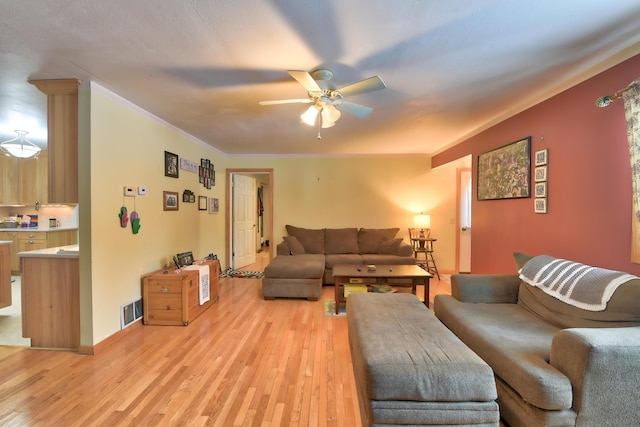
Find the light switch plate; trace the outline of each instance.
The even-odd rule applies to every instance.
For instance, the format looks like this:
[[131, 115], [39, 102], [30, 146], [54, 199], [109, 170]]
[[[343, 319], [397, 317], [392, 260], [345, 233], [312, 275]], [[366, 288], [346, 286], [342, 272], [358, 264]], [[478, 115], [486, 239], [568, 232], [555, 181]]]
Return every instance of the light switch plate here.
[[136, 196], [135, 187], [124, 186], [123, 192], [124, 196]]
[[144, 186], [139, 186], [138, 185], [137, 190], [138, 195], [143, 196], [147, 195], [147, 188]]

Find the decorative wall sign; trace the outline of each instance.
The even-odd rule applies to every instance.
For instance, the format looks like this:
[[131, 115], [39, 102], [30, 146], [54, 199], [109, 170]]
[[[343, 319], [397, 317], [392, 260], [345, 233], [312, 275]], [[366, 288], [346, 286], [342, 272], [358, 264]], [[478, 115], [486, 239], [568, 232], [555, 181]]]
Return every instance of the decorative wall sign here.
[[530, 197], [530, 174], [531, 170], [530, 153], [531, 136], [479, 155], [478, 160], [478, 179], [477, 200], [485, 200], [519, 198]]
[[188, 171], [193, 173], [197, 173], [198, 171], [198, 165], [197, 163], [184, 158], [180, 158], [180, 169]]
[[167, 151], [164, 151], [164, 160], [165, 176], [176, 178], [180, 177], [179, 176], [178, 161], [178, 155]]

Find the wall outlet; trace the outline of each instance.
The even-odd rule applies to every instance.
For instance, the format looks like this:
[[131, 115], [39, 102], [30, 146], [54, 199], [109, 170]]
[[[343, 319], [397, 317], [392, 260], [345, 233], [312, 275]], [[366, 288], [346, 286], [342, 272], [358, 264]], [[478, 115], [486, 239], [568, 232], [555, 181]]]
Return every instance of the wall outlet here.
[[138, 186], [137, 189], [137, 194], [141, 196], [143, 196], [147, 195], [147, 188], [144, 186]]
[[135, 187], [133, 187], [125, 186], [123, 192], [124, 196], [136, 196]]

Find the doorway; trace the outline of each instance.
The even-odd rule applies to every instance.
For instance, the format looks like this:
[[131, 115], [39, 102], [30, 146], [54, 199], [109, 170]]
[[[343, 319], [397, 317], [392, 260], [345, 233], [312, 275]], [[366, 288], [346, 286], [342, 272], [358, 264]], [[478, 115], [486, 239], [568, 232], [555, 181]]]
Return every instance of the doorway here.
[[[244, 253], [247, 246], [253, 247], [254, 259], [257, 245], [263, 244], [262, 239], [258, 239], [257, 227], [261, 226], [262, 236], [266, 236], [266, 245], [273, 237], [273, 202], [274, 188], [273, 169], [247, 169], [226, 169], [226, 181], [225, 198], [227, 209], [225, 217], [225, 259], [227, 266], [234, 269], [240, 267], [236, 262], [235, 252], [239, 244], [244, 247], [238, 248]], [[260, 176], [264, 178], [259, 180], [267, 190], [262, 193], [261, 207], [264, 211], [262, 219], [255, 217], [258, 211], [257, 197], [246, 196], [246, 180], [240, 178], [242, 189], [237, 192], [234, 181], [239, 177], [249, 178], [253, 176]], [[251, 216], [245, 210], [248, 203], [253, 212], [255, 221], [249, 224], [246, 218]], [[246, 231], [250, 226], [252, 230], [253, 245], [249, 240], [249, 235], [244, 235], [244, 231], [240, 231], [240, 228]], [[235, 221], [235, 211], [240, 212], [239, 221]], [[237, 260], [240, 264], [250, 258], [242, 258]], [[269, 251], [271, 260], [274, 251]], [[252, 201], [248, 201], [245, 197], [252, 197]], [[239, 253], [241, 257], [247, 254]], [[244, 225], [239, 223], [244, 221]]]
[[457, 187], [456, 191], [457, 197], [457, 218], [456, 241], [456, 270], [460, 273], [471, 273], [471, 223], [472, 185], [472, 174], [470, 168], [457, 168]]

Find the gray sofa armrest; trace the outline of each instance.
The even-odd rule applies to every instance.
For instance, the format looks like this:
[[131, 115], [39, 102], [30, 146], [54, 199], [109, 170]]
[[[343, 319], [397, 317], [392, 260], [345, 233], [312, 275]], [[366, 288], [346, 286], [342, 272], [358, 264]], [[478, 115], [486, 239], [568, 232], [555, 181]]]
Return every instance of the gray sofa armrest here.
[[276, 255], [291, 255], [291, 252], [289, 246], [284, 240], [276, 246]]
[[520, 280], [517, 274], [457, 274], [451, 276], [451, 286], [452, 296], [458, 300], [463, 302], [476, 303], [517, 303]]
[[640, 387], [640, 327], [622, 327], [618, 328], [577, 328], [561, 330], [554, 335], [550, 353], [550, 364], [567, 376], [572, 383], [573, 393], [573, 406], [578, 414], [576, 425], [585, 426], [628, 426], [635, 425], [640, 419]]

